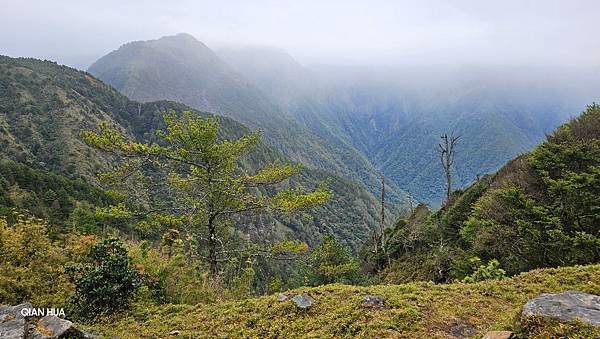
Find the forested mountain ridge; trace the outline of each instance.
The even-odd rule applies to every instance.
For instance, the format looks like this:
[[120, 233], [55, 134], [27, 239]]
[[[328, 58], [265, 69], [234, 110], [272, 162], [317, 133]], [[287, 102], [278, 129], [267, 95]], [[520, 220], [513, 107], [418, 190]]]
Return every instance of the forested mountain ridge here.
[[598, 262], [600, 257], [600, 106], [593, 103], [578, 117], [563, 125], [549, 135], [544, 143], [510, 161], [497, 172], [483, 177], [463, 191], [455, 191], [450, 200], [439, 211], [433, 212], [423, 205], [419, 206], [409, 219], [400, 219], [389, 232], [388, 254], [392, 257], [392, 264], [386, 267], [381, 275], [386, 282], [394, 282], [418, 280], [449, 281], [462, 278], [474, 271], [473, 279], [486, 279], [494, 274], [511, 275], [537, 268], [565, 266]]
[[[344, 144], [332, 143], [322, 136], [317, 135], [298, 122], [286, 109], [280, 106], [278, 101], [271, 100], [272, 96], [268, 95], [226, 63], [204, 44], [188, 34], [180, 34], [155, 40], [131, 42], [97, 60], [89, 69], [90, 73], [116, 88], [131, 99], [144, 102], [164, 99], [178, 101], [201, 111], [207, 111], [230, 117], [254, 129], [260, 128], [264, 133], [265, 142], [291, 159], [316, 168], [332, 171], [343, 177], [363, 183], [375, 194], [379, 188], [379, 177], [377, 169], [360, 153]], [[404, 203], [407, 197], [394, 183], [389, 182], [388, 198], [396, 203]]]
[[328, 142], [353, 148], [364, 156], [398, 186], [414, 195], [418, 200], [437, 206], [441, 203], [444, 187], [443, 175], [437, 152], [440, 135], [454, 133], [462, 136], [458, 146], [454, 178], [455, 188], [465, 187], [481, 175], [495, 172], [507, 161], [537, 145], [554, 128], [591, 102], [598, 99], [600, 88], [596, 70], [571, 67], [483, 67], [469, 66], [459, 67], [431, 66], [399, 67], [303, 66], [283, 51], [259, 47], [217, 50], [218, 55], [265, 93], [273, 93], [271, 99], [283, 105], [305, 126]]
[[[20, 58], [12, 58], [1, 56], [0, 61], [0, 141], [2, 145], [0, 152], [5, 158], [26, 164], [31, 167], [54, 172], [72, 178], [81, 178], [94, 183], [96, 175], [110, 166], [111, 158], [86, 145], [79, 136], [83, 129], [95, 129], [101, 121], [107, 121], [131, 138], [150, 141], [155, 138], [154, 130], [164, 128], [162, 113], [169, 110], [181, 111], [193, 110], [185, 105], [168, 101], [141, 103], [134, 102], [89, 74], [48, 61]], [[379, 217], [376, 198], [359, 184], [341, 178], [333, 173], [308, 167], [302, 171], [300, 176], [289, 183], [294, 186], [313, 187], [326, 178], [332, 178], [331, 187], [335, 195], [334, 202], [319, 207], [307, 214], [291, 217], [267, 215], [245, 223], [245, 231], [262, 240], [286, 237], [298, 238], [313, 244], [326, 234], [335, 234], [347, 244], [356, 245], [370, 236], [371, 230], [376, 227]], [[257, 151], [244, 160], [243, 166], [248, 169], [272, 161], [288, 162], [282, 154], [265, 144], [260, 144]], [[221, 132], [224, 138], [237, 138], [251, 130], [232, 119], [221, 117]], [[29, 190], [33, 196], [43, 196], [45, 192], [33, 192], [30, 187], [11, 178], [7, 182], [16, 189]], [[21, 203], [13, 198], [7, 206], [30, 208], [31, 203]], [[396, 213], [393, 206], [389, 206], [389, 213]], [[69, 216], [62, 216], [61, 222]], [[197, 112], [206, 116], [210, 114]]]

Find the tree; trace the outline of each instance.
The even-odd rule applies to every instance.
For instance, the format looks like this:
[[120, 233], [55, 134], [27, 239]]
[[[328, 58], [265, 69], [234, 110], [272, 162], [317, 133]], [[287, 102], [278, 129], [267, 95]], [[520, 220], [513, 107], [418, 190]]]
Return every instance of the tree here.
[[461, 136], [457, 136], [445, 134], [441, 136], [442, 142], [438, 144], [441, 163], [443, 168], [446, 181], [446, 201], [450, 200], [452, 189], [452, 167], [454, 163], [455, 155], [455, 147], [458, 141]]
[[358, 275], [359, 265], [352, 256], [349, 250], [341, 244], [332, 236], [328, 235], [323, 240], [321, 244], [312, 252], [310, 260], [313, 271], [313, 284], [318, 285], [337, 282], [344, 283], [352, 283], [358, 280]]
[[301, 167], [294, 164], [271, 163], [250, 174], [240, 166], [241, 159], [256, 147], [260, 139], [260, 133], [251, 133], [234, 140], [219, 138], [219, 121], [216, 117], [203, 118], [191, 112], [185, 112], [179, 117], [174, 111], [164, 114], [166, 130], [156, 132], [160, 140], [150, 144], [127, 140], [121, 133], [105, 124], [100, 125], [100, 132], [85, 131], [82, 136], [88, 144], [117, 156], [119, 165], [113, 171], [100, 175], [101, 182], [115, 190], [124, 198], [122, 203], [103, 210], [106, 214], [139, 219], [138, 228], [143, 229], [162, 226], [182, 228], [193, 236], [195, 246], [208, 262], [212, 276], [218, 275], [220, 262], [227, 260], [227, 255], [235, 250], [227, 250], [225, 242], [227, 227], [234, 216], [249, 212], [259, 212], [269, 209], [287, 213], [323, 204], [332, 194], [323, 182], [316, 190], [306, 193], [291, 188], [283, 189], [276, 193], [275, 185], [298, 173]]
[[110, 314], [127, 309], [134, 294], [141, 282], [138, 272], [131, 266], [127, 251], [117, 239], [111, 238], [96, 244], [91, 248], [88, 255], [89, 263], [70, 266], [68, 270], [75, 287], [75, 292], [71, 301], [75, 311], [81, 316], [88, 319], [105, 314]]

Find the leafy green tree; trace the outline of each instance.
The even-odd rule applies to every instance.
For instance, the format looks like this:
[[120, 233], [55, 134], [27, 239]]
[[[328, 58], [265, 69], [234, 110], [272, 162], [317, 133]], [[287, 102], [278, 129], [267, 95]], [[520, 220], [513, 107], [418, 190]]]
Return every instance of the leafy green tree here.
[[329, 235], [323, 239], [321, 244], [312, 252], [310, 260], [313, 271], [313, 284], [318, 285], [337, 282], [352, 283], [358, 281], [358, 274], [359, 266], [355, 259], [351, 254], [349, 250], [340, 243], [332, 236]]
[[140, 277], [137, 271], [131, 266], [127, 251], [118, 239], [110, 238], [94, 245], [90, 250], [88, 257], [89, 263], [73, 265], [67, 269], [75, 286], [75, 293], [72, 297], [71, 302], [74, 313], [85, 319], [90, 319], [102, 315], [112, 314], [127, 309], [135, 292], [140, 284]]
[[255, 148], [261, 136], [257, 133], [248, 134], [236, 140], [223, 139], [219, 137], [219, 120], [215, 118], [203, 118], [191, 112], [185, 112], [179, 117], [174, 111], [164, 115], [166, 129], [157, 133], [160, 140], [150, 144], [127, 140], [119, 131], [102, 123], [99, 134], [88, 130], [83, 133], [84, 140], [90, 145], [115, 155], [120, 163], [112, 172], [101, 175], [102, 182], [119, 192], [123, 198], [123, 203], [104, 209], [99, 212], [126, 218], [140, 218], [139, 227], [143, 229], [153, 226], [181, 227], [188, 233], [193, 235], [194, 245], [209, 264], [211, 275], [216, 276], [219, 272], [219, 263], [227, 260], [228, 254], [236, 250], [227, 248], [227, 232], [233, 218], [243, 213], [264, 211], [270, 209], [288, 213], [322, 204], [328, 200], [331, 194], [328, 188], [323, 184], [313, 191], [306, 193], [290, 188], [277, 191], [275, 186], [299, 172], [300, 167], [296, 165], [272, 163], [251, 174], [246, 172], [240, 165], [243, 157]]

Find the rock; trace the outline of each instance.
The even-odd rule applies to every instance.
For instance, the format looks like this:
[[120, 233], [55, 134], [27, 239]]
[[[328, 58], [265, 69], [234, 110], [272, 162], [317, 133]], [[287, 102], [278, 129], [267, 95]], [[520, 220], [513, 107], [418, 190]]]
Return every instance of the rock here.
[[34, 307], [29, 303], [24, 303], [14, 306], [8, 306], [6, 305], [0, 306], [0, 323], [9, 320], [20, 319], [24, 319], [25, 317], [21, 314], [21, 310], [24, 309], [30, 309]]
[[60, 318], [54, 315], [49, 315], [40, 319], [33, 330], [31, 336], [32, 339], [61, 338], [96, 338], [96, 336], [78, 329], [74, 327], [72, 322], [68, 320]]
[[363, 298], [361, 304], [363, 308], [383, 309], [384, 307], [384, 299], [382, 296], [368, 295], [364, 297]]
[[315, 302], [315, 301], [310, 295], [306, 293], [302, 293], [293, 297], [292, 300], [296, 305], [299, 308], [304, 310], [310, 308]]
[[29, 302], [14, 306], [0, 306], [0, 338], [5, 339], [21, 339], [26, 337], [35, 339], [48, 338], [97, 338], [96, 336], [78, 329], [69, 321], [53, 315], [44, 316], [36, 322], [37, 317], [25, 317], [20, 311], [27, 308], [33, 308]]
[[596, 326], [600, 326], [600, 297], [598, 296], [577, 291], [567, 291], [567, 292], [556, 294], [543, 294], [527, 302], [523, 309], [522, 316], [526, 317], [536, 316], [547, 317], [567, 321], [578, 320]]
[[59, 337], [63, 335], [73, 327], [72, 322], [58, 317], [54, 315], [45, 316], [38, 321], [34, 330], [33, 329], [32, 338], [54, 338]]
[[170, 334], [168, 335], [172, 336], [176, 336], [180, 335], [180, 331], [178, 330], [174, 330], [168, 333]]
[[508, 339], [513, 338], [513, 332], [509, 331], [489, 331], [484, 335], [482, 339]]
[[14, 306], [0, 306], [0, 338], [11, 339], [17, 339], [24, 338], [26, 331], [26, 321], [25, 317], [21, 314], [21, 310], [27, 308], [32, 308], [32, 305], [28, 303], [18, 305]]
[[476, 334], [476, 330], [471, 324], [464, 322], [458, 322], [458, 323], [451, 327], [450, 332], [453, 337], [457, 338], [461, 338], [472, 337]]
[[14, 319], [5, 321], [0, 323], [0, 338], [9, 339], [19, 339], [24, 338], [25, 334], [25, 330], [26, 322], [24, 318], [19, 319]]
[[288, 296], [284, 295], [286, 294], [280, 293], [277, 300], [280, 302], [284, 302], [284, 301], [288, 300]]

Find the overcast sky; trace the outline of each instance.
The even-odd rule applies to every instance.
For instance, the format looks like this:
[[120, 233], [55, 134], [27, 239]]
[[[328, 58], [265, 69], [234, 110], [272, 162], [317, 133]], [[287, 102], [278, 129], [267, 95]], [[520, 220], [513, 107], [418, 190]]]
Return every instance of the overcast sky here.
[[283, 48], [302, 63], [358, 64], [379, 65], [422, 63], [446, 64], [557, 65], [600, 65], [600, 41], [599, 37], [600, 0], [531, 1], [521, 0], [472, 1], [326, 0], [271, 1], [264, 0], [214, 1], [109, 0], [97, 1], [73, 0], [0, 0], [0, 54], [46, 58], [84, 69], [99, 57], [132, 40], [146, 40], [183, 32], [190, 33], [211, 47], [226, 45], [263, 45]]

